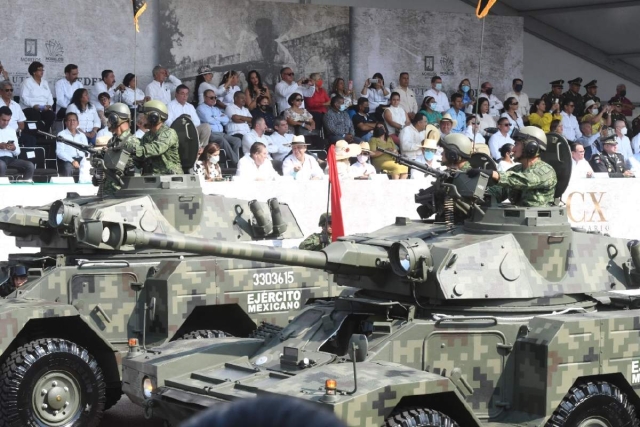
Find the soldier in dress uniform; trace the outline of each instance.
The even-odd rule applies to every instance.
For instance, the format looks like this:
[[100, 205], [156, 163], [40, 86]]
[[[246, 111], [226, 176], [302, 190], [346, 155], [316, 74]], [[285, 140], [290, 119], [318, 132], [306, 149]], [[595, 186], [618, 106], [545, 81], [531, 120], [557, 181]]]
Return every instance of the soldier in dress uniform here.
[[302, 241], [299, 246], [299, 249], [316, 251], [320, 251], [331, 243], [332, 237], [331, 218], [331, 214], [323, 213], [320, 217], [318, 226], [319, 225], [322, 229], [320, 233], [315, 233], [309, 236]]
[[603, 152], [593, 155], [589, 163], [595, 173], [607, 172], [611, 178], [628, 177], [634, 177], [633, 173], [625, 167], [625, 160], [623, 155], [617, 152], [617, 146], [618, 142], [613, 128], [605, 127], [600, 132], [599, 144]]
[[551, 112], [553, 105], [557, 104], [562, 105], [562, 103], [564, 96], [562, 93], [563, 88], [564, 80], [556, 80], [549, 83], [553, 86], [551, 92], [545, 94], [541, 97], [545, 102], [547, 112]]
[[579, 92], [581, 87], [582, 82], [582, 78], [578, 77], [568, 82], [570, 85], [570, 89], [563, 94], [565, 100], [573, 101], [575, 106], [574, 113], [573, 113], [577, 118], [581, 118], [584, 114], [584, 103], [582, 95], [581, 96]]
[[622, 111], [623, 109], [623, 105], [621, 101], [615, 101], [615, 100], [610, 104], [615, 107], [614, 108], [614, 109], [611, 113], [611, 125], [615, 124], [616, 121], [621, 120], [619, 121], [624, 121], [625, 125], [626, 128], [629, 129], [629, 127], [626, 116], [624, 115]]
[[582, 98], [585, 105], [587, 101], [592, 100], [596, 103], [597, 108], [600, 108], [601, 102], [600, 98], [597, 95], [597, 80], [592, 80], [585, 85], [586, 93]]

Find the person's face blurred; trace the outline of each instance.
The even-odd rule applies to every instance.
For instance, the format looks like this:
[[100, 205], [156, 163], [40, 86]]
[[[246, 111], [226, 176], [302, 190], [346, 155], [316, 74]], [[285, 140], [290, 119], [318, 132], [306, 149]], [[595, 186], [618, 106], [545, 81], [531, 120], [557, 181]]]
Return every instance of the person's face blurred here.
[[479, 120], [476, 118], [474, 118], [468, 122], [474, 132], [477, 132], [479, 128]]
[[101, 97], [99, 98], [99, 102], [103, 107], [107, 108], [110, 104], [110, 98], [106, 97]]
[[332, 227], [331, 223], [328, 223], [323, 227], [327, 234], [330, 235], [332, 234]]
[[13, 284], [15, 288], [19, 288], [20, 287], [26, 283], [28, 279], [28, 276], [13, 276]]
[[587, 88], [587, 93], [592, 96], [595, 96], [597, 93], [597, 87], [593, 86]]
[[454, 102], [453, 103], [455, 109], [457, 110], [461, 110], [463, 106], [463, 100], [460, 98], [456, 98]]
[[540, 101], [537, 107], [538, 110], [544, 112], [546, 111], [546, 102], [544, 101]]
[[370, 111], [369, 110], [369, 105], [368, 101], [367, 101], [363, 103], [360, 108], [361, 108], [361, 111], [366, 112]]
[[505, 135], [508, 133], [509, 133], [511, 125], [508, 121], [503, 121], [503, 123], [499, 123], [498, 125], [498, 129], [500, 130], [503, 135]]
[[266, 161], [268, 157], [268, 153], [265, 147], [260, 147], [256, 153], [252, 155], [251, 156], [257, 166], [260, 166]]
[[340, 79], [337, 84], [337, 89], [340, 91], [344, 91], [345, 87], [345, 83], [344, 80]]
[[237, 75], [234, 75], [230, 76], [229, 81], [231, 86], [235, 86], [238, 84], [239, 80], [239, 75], [235, 74]]
[[517, 100], [512, 100], [510, 105], [509, 106], [510, 110], [513, 111], [517, 111], [518, 109], [519, 104]]
[[523, 142], [518, 140], [519, 141], [515, 141], [515, 144], [513, 149], [514, 159], [518, 159], [522, 158], [524, 148], [524, 144]]
[[571, 84], [570, 88], [574, 93], [578, 93], [581, 87], [581, 85], [577, 84]]
[[86, 105], [89, 101], [89, 95], [87, 90], [83, 91], [81, 98], [81, 100], [80, 100], [83, 105]]
[[206, 82], [210, 82], [212, 80], [213, 76], [213, 74], [212, 73], [208, 73], [204, 75], [204, 79]]
[[178, 102], [182, 105], [185, 105], [187, 101], [189, 93], [188, 89], [181, 89], [177, 91], [175, 97]]
[[287, 133], [288, 131], [288, 124], [285, 120], [281, 121], [279, 125], [275, 125], [274, 127], [277, 132], [281, 135], [283, 135]]
[[583, 159], [584, 159], [585, 152], [584, 148], [580, 145], [577, 145], [575, 151], [572, 151], [572, 157], [575, 161], [579, 161]]
[[626, 127], [625, 123], [621, 121], [616, 121], [614, 126], [616, 133], [618, 136], [622, 136], [622, 134], [621, 130]]
[[452, 126], [452, 122], [448, 121], [449, 120], [445, 120], [440, 122], [440, 127], [441, 133], [448, 134], [451, 132]]
[[[334, 102], [334, 107], [336, 110], [340, 110], [341, 106], [344, 104], [344, 100], [343, 99], [339, 99]], [[392, 103], [393, 105], [393, 100]]]
[[565, 112], [568, 114], [573, 114], [573, 113], [575, 109], [575, 104], [571, 102], [565, 106]]
[[252, 73], [249, 78], [249, 82], [252, 83], [250, 84], [255, 86], [257, 85], [259, 81], [257, 76], [256, 73]]
[[432, 87], [433, 88], [435, 89], [437, 84], [442, 84], [442, 80], [440, 79], [436, 79], [435, 81], [431, 83]]
[[217, 97], [213, 91], [208, 91], [204, 97], [204, 101], [206, 105], [210, 106], [214, 106], [216, 103]]
[[604, 151], [608, 154], [612, 154], [617, 152], [617, 144], [610, 144], [606, 143], [603, 145]]
[[245, 106], [246, 102], [246, 100], [244, 94], [241, 94], [234, 98], [234, 101], [235, 105], [241, 108]]
[[562, 123], [561, 123], [557, 126], [556, 131], [556, 133], [563, 134], [564, 128]]
[[104, 80], [104, 83], [108, 86], [110, 86], [114, 84], [116, 78], [114, 73], [109, 73]]
[[256, 122], [254, 129], [258, 135], [262, 135], [267, 128], [266, 124], [264, 120], [258, 120], [260, 121]]
[[77, 68], [72, 70], [68, 73], [65, 73], [65, 78], [71, 83], [76, 82], [74, 81], [78, 78], [79, 72], [79, 71]]
[[592, 130], [592, 126], [590, 123], [586, 123], [585, 121], [585, 123], [581, 125], [580, 129], [584, 136], [591, 136], [593, 132]]
[[77, 129], [79, 122], [78, 124], [78, 120], [76, 117], [72, 116], [73, 117], [70, 117], [65, 120], [65, 124], [67, 128], [70, 132], [75, 132]]
[[9, 85], [2, 89], [1, 95], [2, 97], [5, 101], [10, 100], [13, 96], [14, 91], [13, 87]]
[[270, 106], [269, 105], [269, 100], [266, 98], [265, 98], [261, 100], [259, 106], [266, 107]]
[[293, 145], [292, 147], [292, 151], [294, 155], [298, 160], [302, 161], [306, 152], [306, 146], [302, 145]]
[[295, 75], [292, 69], [288, 68], [284, 70], [281, 76], [282, 80], [288, 83], [291, 83], [294, 79]]
[[427, 121], [426, 117], [424, 117], [413, 126], [417, 129], [415, 130], [421, 131], [425, 130], [426, 127], [428, 122]]
[[9, 124], [11, 120], [11, 116], [9, 115], [2, 114], [1, 116], [0, 114], [0, 129], [6, 129]]
[[44, 74], [44, 67], [40, 66], [42, 67], [38, 67], [34, 73], [34, 77], [37, 78], [42, 78]]
[[404, 75], [400, 76], [399, 81], [401, 87], [407, 87], [409, 84], [409, 75], [407, 74], [402, 74]]
[[621, 85], [617, 87], [617, 93], [620, 93], [621, 91], [626, 90], [626, 86], [625, 85]]
[[138, 114], [137, 119], [137, 124], [138, 128], [146, 129], [147, 127], [147, 120], [145, 115], [143, 114]]
[[562, 94], [563, 86], [553, 86], [552, 89], [552, 93], [557, 97], [558, 97]]
[[129, 86], [130, 88], [135, 89], [137, 86], [137, 78], [135, 77], [130, 81]]
[[400, 97], [396, 96], [393, 96], [391, 99], [391, 105], [395, 107], [397, 107], [399, 105], [400, 101]]
[[483, 114], [488, 114], [490, 109], [488, 102], [484, 102], [481, 104], [480, 111]]

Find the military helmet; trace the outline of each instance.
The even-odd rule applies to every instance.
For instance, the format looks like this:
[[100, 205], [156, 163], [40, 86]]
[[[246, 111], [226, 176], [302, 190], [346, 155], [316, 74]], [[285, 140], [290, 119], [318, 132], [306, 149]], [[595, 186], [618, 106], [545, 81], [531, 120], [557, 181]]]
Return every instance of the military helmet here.
[[166, 105], [162, 102], [157, 100], [151, 100], [144, 103], [143, 107], [143, 111], [147, 116], [151, 125], [158, 123], [152, 118], [155, 116], [164, 121], [168, 119], [168, 109]]
[[128, 122], [130, 119], [130, 109], [126, 104], [122, 103], [116, 103], [106, 108], [105, 112], [110, 128], [115, 127], [119, 125], [124, 122]]
[[445, 150], [451, 151], [462, 157], [466, 159], [470, 159], [472, 152], [472, 143], [470, 139], [466, 136], [462, 134], [458, 133], [454, 133], [446, 136], [440, 142], [442, 146]]
[[512, 137], [515, 140], [521, 140], [526, 143], [527, 140], [534, 139], [538, 144], [540, 150], [546, 151], [547, 145], [547, 137], [545, 133], [541, 128], [534, 126], [525, 126], [513, 132]]
[[319, 219], [319, 224], [317, 224], [321, 227], [325, 227], [327, 224], [331, 225], [331, 213], [327, 214], [326, 212], [322, 214], [321, 215]]
[[17, 277], [22, 276], [26, 276], [28, 275], [26, 267], [23, 265], [15, 265], [17, 266], [13, 267], [12, 276]]

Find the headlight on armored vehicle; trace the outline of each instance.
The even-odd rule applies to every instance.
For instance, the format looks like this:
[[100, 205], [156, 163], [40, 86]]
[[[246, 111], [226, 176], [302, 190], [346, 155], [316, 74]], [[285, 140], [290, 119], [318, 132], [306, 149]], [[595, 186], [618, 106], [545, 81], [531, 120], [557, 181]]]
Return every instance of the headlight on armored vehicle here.
[[51, 205], [49, 212], [49, 225], [54, 228], [68, 227], [72, 224], [73, 218], [80, 215], [80, 207], [72, 203], [66, 203], [62, 200], [58, 200]]
[[142, 389], [143, 395], [145, 399], [150, 399], [155, 387], [154, 383], [151, 378], [145, 376], [142, 383]]
[[394, 273], [401, 277], [421, 277], [426, 280], [426, 269], [430, 268], [433, 264], [431, 254], [428, 245], [421, 239], [411, 238], [394, 243], [389, 250], [389, 258], [392, 269]]

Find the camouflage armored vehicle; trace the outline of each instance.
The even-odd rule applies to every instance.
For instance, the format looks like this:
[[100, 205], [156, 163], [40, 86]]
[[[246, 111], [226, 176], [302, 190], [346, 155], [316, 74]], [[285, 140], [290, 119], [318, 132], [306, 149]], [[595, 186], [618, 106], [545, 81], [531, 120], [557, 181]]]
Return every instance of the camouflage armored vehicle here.
[[[565, 206], [519, 207], [484, 199], [488, 178], [484, 173], [472, 178], [462, 172], [439, 175], [435, 185], [445, 204], [446, 224], [398, 218], [395, 223], [372, 233], [341, 238], [320, 252], [277, 249], [257, 250], [240, 243], [211, 242], [205, 248], [198, 239], [168, 237], [139, 230], [128, 231], [125, 241], [137, 245], [168, 246], [247, 259], [277, 259], [278, 263], [333, 271], [337, 284], [359, 288], [354, 294], [305, 306], [291, 323], [270, 337], [199, 340], [183, 344], [170, 343], [146, 352], [133, 347], [123, 362], [124, 391], [133, 401], [143, 404], [147, 416], [160, 416], [174, 425], [201, 410], [237, 400], [275, 394], [304, 399], [332, 411], [352, 426], [621, 426], [638, 426], [640, 371], [640, 249], [639, 243], [571, 229]], [[546, 161], [555, 165], [558, 176], [557, 198], [565, 190], [570, 172], [570, 154], [565, 140], [552, 136]], [[450, 224], [454, 207], [465, 219]]]
[[[257, 328], [262, 322], [284, 326], [291, 316], [290, 310], [300, 308], [307, 300], [331, 296], [326, 272], [299, 267], [283, 267], [267, 259], [260, 262], [194, 255], [177, 248], [152, 249], [122, 242], [127, 228], [226, 241], [280, 246], [294, 243], [303, 236], [290, 208], [274, 199], [264, 203], [204, 194], [198, 178], [192, 175], [148, 176], [129, 176], [116, 174], [126, 162], [127, 153], [121, 151], [97, 156], [121, 182], [122, 188], [112, 197], [67, 195], [65, 199], [37, 207], [10, 207], [0, 210], [0, 229], [14, 238], [18, 247], [40, 248], [37, 254], [12, 254], [1, 265], [7, 274], [24, 269], [28, 270], [28, 281], [0, 301], [0, 425], [30, 425], [49, 426], [97, 424], [103, 410], [115, 404], [121, 395], [121, 355], [132, 339], [147, 349], [169, 341], [226, 334], [239, 337], [260, 336], [266, 327]], [[102, 224], [116, 224], [104, 230]]]

